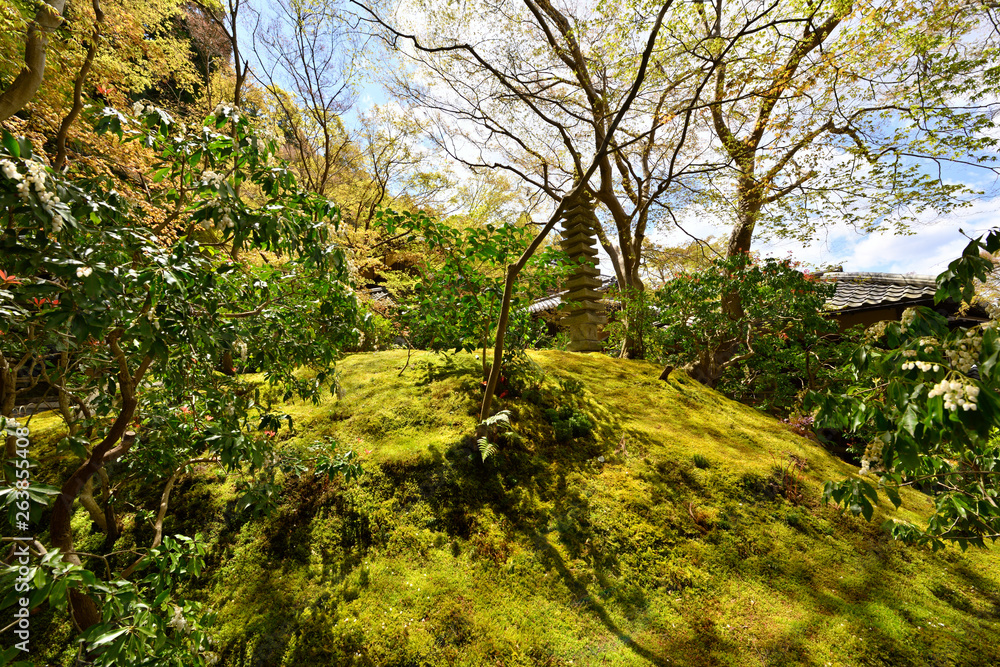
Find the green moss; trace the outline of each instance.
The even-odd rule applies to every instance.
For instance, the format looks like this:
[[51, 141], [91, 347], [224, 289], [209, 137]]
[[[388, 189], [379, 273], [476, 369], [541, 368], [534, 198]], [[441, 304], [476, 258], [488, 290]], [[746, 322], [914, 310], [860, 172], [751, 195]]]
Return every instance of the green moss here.
[[[447, 363], [428, 353], [407, 354], [393, 351], [351, 356], [340, 364], [342, 394], [318, 404], [289, 403], [280, 407], [294, 416], [296, 432], [285, 441], [295, 447], [327, 435], [363, 454], [366, 474], [350, 486], [304, 478], [286, 480], [282, 506], [266, 520], [247, 521], [231, 514], [232, 484], [204, 474], [185, 479], [172, 501], [174, 529], [211, 535], [210, 571], [189, 590], [220, 613], [213, 633], [226, 665], [925, 665], [1000, 664], [1000, 571], [995, 551], [933, 553], [896, 544], [877, 527], [892, 508], [884, 503], [874, 524], [819, 504], [823, 481], [852, 473], [850, 467], [768, 417], [726, 399], [675, 371], [667, 384], [657, 380], [660, 369], [648, 363], [553, 351], [531, 354], [548, 375], [542, 385], [516, 400], [500, 399], [521, 438], [504, 441], [488, 463], [480, 462], [474, 442], [480, 371], [475, 359], [460, 354]], [[592, 433], [561, 443], [544, 410], [569, 404], [593, 425]], [[919, 520], [930, 506], [928, 497], [907, 491], [902, 516]]]

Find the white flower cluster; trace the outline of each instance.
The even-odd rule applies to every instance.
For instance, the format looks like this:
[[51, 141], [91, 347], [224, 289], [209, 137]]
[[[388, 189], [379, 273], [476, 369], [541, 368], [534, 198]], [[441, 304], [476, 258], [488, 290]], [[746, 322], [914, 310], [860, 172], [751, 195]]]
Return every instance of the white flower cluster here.
[[11, 435], [15, 433], [16, 429], [22, 428], [23, 426], [19, 421], [11, 417], [7, 417], [5, 421], [4, 429], [8, 432], [8, 435]]
[[202, 184], [214, 187], [219, 187], [225, 182], [225, 176], [209, 169], [202, 173], [201, 182]]
[[[922, 338], [918, 342], [924, 353], [931, 354], [940, 346], [949, 363], [951, 368], [967, 375], [977, 362], [982, 344], [982, 334], [975, 329], [970, 329], [960, 341], [944, 345], [936, 338]], [[942, 367], [938, 363], [916, 360], [918, 350], [906, 350], [900, 353], [904, 357], [912, 360], [902, 363], [902, 370], [908, 370], [916, 368], [924, 372], [932, 371], [937, 372]]]
[[212, 114], [217, 117], [228, 115], [235, 123], [239, 120], [239, 114], [236, 109], [219, 102]]
[[940, 365], [918, 360], [913, 362], [907, 362], [902, 365], [902, 370], [908, 370], [916, 368], [924, 372], [928, 372], [931, 371], [936, 372], [940, 369]]
[[215, 198], [212, 202], [218, 213], [222, 213], [221, 218], [214, 221], [210, 220], [206, 220], [203, 224], [209, 229], [213, 228], [220, 231], [234, 227], [235, 223], [231, 215], [234, 211], [233, 207], [224, 200], [220, 198]]
[[269, 125], [261, 128], [258, 131], [258, 137], [265, 141], [278, 141], [281, 137], [278, 129]]
[[5, 160], [0, 160], [0, 170], [7, 179], [20, 181], [21, 177], [16, 166], [12, 161], [4, 159]]
[[977, 363], [982, 343], [982, 338], [975, 329], [970, 329], [966, 334], [965, 338], [956, 348], [945, 350], [945, 353], [948, 357], [953, 368], [963, 373], [968, 373], [971, 369], [973, 365]]
[[929, 353], [934, 352], [934, 347], [940, 344], [937, 338], [929, 338], [923, 339], [923, 338], [919, 340], [919, 345], [924, 347], [924, 352]]
[[0, 161], [0, 169], [6, 178], [17, 183], [16, 189], [21, 200], [25, 203], [30, 203], [32, 191], [43, 209], [53, 216], [52, 226], [54, 232], [58, 233], [62, 227], [62, 220], [56, 214], [53, 206], [61, 201], [56, 194], [46, 189], [47, 176], [44, 165], [32, 160], [24, 161], [28, 174], [22, 175], [14, 162], [4, 159]]
[[879, 438], [877, 438], [869, 443], [862, 457], [862, 463], [859, 474], [863, 476], [870, 472], [872, 462], [878, 462], [881, 458], [884, 442]]
[[914, 322], [916, 318], [916, 312], [914, 308], [906, 308], [903, 313], [900, 320], [900, 325], [903, 332], [907, 330], [908, 326]]
[[976, 411], [979, 390], [977, 386], [964, 384], [958, 381], [945, 379], [934, 386], [928, 394], [929, 399], [943, 394], [944, 400], [944, 407], [949, 410], [954, 410], [961, 408], [965, 411]]
[[174, 605], [174, 612], [172, 617], [167, 624], [169, 626], [177, 629], [183, 632], [187, 631], [188, 623], [183, 614], [181, 607]]
[[152, 104], [148, 104], [142, 100], [133, 103], [132, 107], [133, 111], [136, 116], [141, 116], [147, 114], [157, 113], [162, 121], [171, 126], [174, 122], [172, 116], [164, 110]]
[[86, 266], [77, 267], [76, 274], [78, 278], [84, 278], [91, 275], [93, 272], [93, 268]]

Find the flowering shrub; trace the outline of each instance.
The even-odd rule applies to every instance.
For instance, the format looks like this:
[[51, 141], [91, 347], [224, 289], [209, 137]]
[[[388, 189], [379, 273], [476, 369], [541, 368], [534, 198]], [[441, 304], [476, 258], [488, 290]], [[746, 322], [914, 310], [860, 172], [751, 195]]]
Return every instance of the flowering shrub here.
[[[818, 410], [817, 424], [868, 436], [858, 477], [826, 484], [825, 497], [871, 519], [880, 489], [896, 507], [901, 503], [899, 488], [918, 485], [934, 496], [935, 510], [925, 527], [895, 519], [885, 524], [895, 537], [939, 547], [949, 540], [964, 548], [1000, 538], [1000, 448], [994, 436], [1000, 424], [1000, 373], [997, 368], [1000, 345], [994, 321], [974, 327], [950, 329], [948, 319], [928, 308], [907, 309], [900, 322], [886, 325], [881, 347], [868, 342], [858, 348], [849, 367], [857, 381], [844, 392], [809, 397]], [[977, 254], [982, 247], [1000, 250], [1000, 233], [996, 229], [983, 240], [972, 241], [962, 257], [939, 276], [937, 299], [971, 299], [974, 281], [992, 267]]]
[[814, 429], [814, 417], [811, 415], [798, 415], [782, 419], [782, 423], [786, 424], [792, 432], [801, 436], [816, 440]]

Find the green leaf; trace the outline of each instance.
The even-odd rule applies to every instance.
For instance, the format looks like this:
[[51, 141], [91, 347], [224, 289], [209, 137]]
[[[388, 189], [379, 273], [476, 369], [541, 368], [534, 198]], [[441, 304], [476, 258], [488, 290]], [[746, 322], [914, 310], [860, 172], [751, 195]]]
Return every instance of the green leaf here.
[[155, 598], [152, 607], [155, 608], [159, 608], [170, 596], [170, 590], [164, 590]]
[[22, 652], [15, 646], [9, 646], [9, 647], [0, 651], [0, 665], [7, 665], [17, 656]]
[[909, 403], [900, 420], [900, 425], [912, 436], [914, 435], [916, 428], [919, 423], [919, 417], [913, 403]]
[[91, 643], [91, 647], [95, 648], [113, 642], [114, 640], [128, 632], [129, 628], [124, 628], [120, 629], [114, 630], [100, 636]]
[[874, 508], [870, 501], [866, 498], [861, 498], [859, 502], [860, 502], [861, 506], [861, 512], [866, 520], [871, 521], [874, 512]]
[[12, 157], [16, 158], [20, 158], [20, 150], [17, 139], [9, 132], [7, 130], [3, 130], [0, 140]]
[[893, 485], [886, 485], [884, 489], [888, 498], [897, 510], [901, 506], [902, 502], [897, 488]]

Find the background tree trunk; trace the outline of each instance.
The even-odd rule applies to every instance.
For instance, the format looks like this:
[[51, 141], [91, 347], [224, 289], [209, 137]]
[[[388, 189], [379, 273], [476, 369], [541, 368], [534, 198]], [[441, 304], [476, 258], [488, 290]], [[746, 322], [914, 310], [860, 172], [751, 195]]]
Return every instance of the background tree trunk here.
[[50, 33], [54, 32], [62, 23], [62, 14], [67, 0], [47, 0], [40, 8], [28, 28], [25, 50], [25, 66], [12, 83], [0, 96], [0, 121], [5, 120], [22, 109], [31, 101], [41, 84], [45, 70], [47, 45]]

